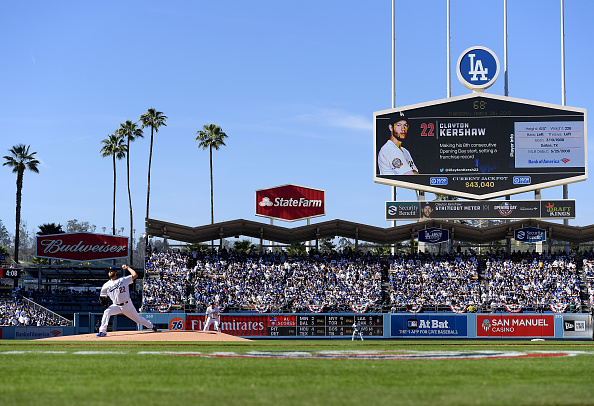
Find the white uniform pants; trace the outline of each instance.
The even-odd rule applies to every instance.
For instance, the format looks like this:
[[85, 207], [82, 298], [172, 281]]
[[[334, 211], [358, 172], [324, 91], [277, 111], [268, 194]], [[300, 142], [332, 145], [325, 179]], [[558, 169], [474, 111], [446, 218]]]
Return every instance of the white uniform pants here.
[[150, 329], [154, 328], [152, 322], [140, 316], [131, 301], [127, 301], [129, 302], [121, 306], [114, 304], [105, 309], [102, 319], [101, 325], [99, 331], [106, 334], [109, 321], [111, 316], [114, 316], [122, 313], [135, 322], [144, 326]]
[[203, 329], [203, 331], [208, 331], [211, 324], [214, 324], [214, 327], [216, 331], [221, 332], [219, 325], [219, 319], [214, 319], [209, 317], [208, 316], [207, 321]]
[[[359, 331], [358, 334], [361, 340], [364, 341], [363, 336], [361, 331]], [[358, 332], [354, 331], [353, 330], [352, 341], [354, 340], [357, 333]]]

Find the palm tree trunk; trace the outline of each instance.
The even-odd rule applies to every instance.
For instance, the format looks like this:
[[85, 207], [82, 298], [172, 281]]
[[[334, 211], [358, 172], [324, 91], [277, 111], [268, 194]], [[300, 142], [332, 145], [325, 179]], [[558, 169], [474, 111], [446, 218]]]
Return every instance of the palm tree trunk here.
[[152, 125], [151, 127], [151, 134], [150, 145], [149, 156], [148, 169], [147, 190], [147, 191], [146, 214], [145, 219], [149, 219], [149, 210], [150, 194], [151, 164], [152, 160], [153, 140], [153, 131], [154, 127]]
[[20, 226], [21, 208], [21, 204], [22, 190], [23, 180], [24, 168], [18, 171], [17, 176], [17, 180], [16, 187], [17, 185], [16, 198], [16, 221], [15, 242], [15, 246], [14, 259], [16, 263], [19, 263], [19, 255], [20, 233]]
[[113, 189], [113, 210], [112, 229], [112, 235], [116, 235], [115, 230], [116, 210], [116, 159], [115, 154], [111, 157], [113, 157], [113, 178], [114, 182]]
[[214, 213], [213, 192], [213, 171], [212, 150], [212, 145], [210, 148], [210, 176], [211, 202], [211, 224], [214, 224]]
[[[212, 144], [209, 149], [210, 153], [210, 177], [211, 205], [211, 224], [214, 224], [214, 213], [213, 192], [213, 171], [212, 150]], [[211, 243], [211, 249], [214, 249], [214, 240], [212, 240]]]
[[129, 156], [130, 154], [130, 139], [128, 136], [127, 149], [127, 185], [129, 201], [130, 218], [129, 243], [129, 259], [128, 263], [133, 267], [133, 253], [132, 247], [133, 241], [132, 243], [133, 231], [133, 214], [131, 197], [130, 182]]

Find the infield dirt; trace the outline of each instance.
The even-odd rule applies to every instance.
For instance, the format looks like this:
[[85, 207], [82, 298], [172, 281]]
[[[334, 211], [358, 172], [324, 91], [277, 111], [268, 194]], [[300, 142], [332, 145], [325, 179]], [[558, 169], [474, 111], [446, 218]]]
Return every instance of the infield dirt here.
[[172, 341], [184, 342], [191, 341], [201, 342], [208, 341], [218, 342], [235, 341], [250, 341], [250, 340], [222, 333], [211, 331], [206, 332], [189, 330], [177, 331], [161, 331], [155, 332], [146, 330], [144, 331], [128, 331], [108, 332], [106, 337], [96, 337], [95, 333], [91, 334], [84, 334], [54, 337], [35, 340], [36, 341], [93, 341], [97, 342], [108, 341], [128, 341], [132, 342], [137, 341], [147, 342], [152, 341], [165, 342]]

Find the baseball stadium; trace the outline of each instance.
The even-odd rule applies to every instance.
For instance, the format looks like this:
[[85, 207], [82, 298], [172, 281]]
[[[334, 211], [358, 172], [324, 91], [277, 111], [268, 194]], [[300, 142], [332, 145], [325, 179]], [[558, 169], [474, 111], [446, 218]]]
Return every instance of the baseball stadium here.
[[[0, 405], [104, 405], [111, 404], [176, 405], [591, 405], [594, 400], [594, 230], [588, 174], [587, 82], [568, 74], [579, 108], [566, 104], [566, 30], [572, 67], [579, 65], [593, 39], [572, 29], [593, 30], [582, 20], [592, 6], [560, 3], [543, 6], [537, 1], [508, 10], [508, 0], [393, 2], [369, 5], [332, 1], [327, 4], [282, 5], [271, 2], [221, 5], [147, 2], [140, 11], [137, 4], [65, 5], [32, 11], [21, 5], [9, 6], [0, 35], [14, 33], [18, 46], [31, 49], [24, 67], [20, 53], [8, 45], [5, 77], [15, 78], [4, 86], [11, 103], [1, 102], [0, 114], [9, 132], [21, 125], [25, 134], [39, 121], [48, 126], [49, 140], [15, 142], [4, 136], [0, 246]], [[102, 98], [101, 89], [138, 81], [154, 86], [128, 88], [168, 109], [149, 108], [137, 121], [127, 120], [103, 140], [95, 132], [103, 121], [112, 123], [137, 102]], [[37, 98], [69, 109], [68, 118], [81, 114], [92, 135], [64, 135], [73, 147], [63, 156], [51, 145], [63, 143], [52, 126], [67, 127], [64, 116], [19, 117], [26, 98], [33, 112]], [[344, 112], [357, 95], [337, 92], [362, 85], [361, 95], [390, 81], [363, 50], [369, 46], [383, 66], [392, 62], [392, 104], [364, 111], [365, 119]], [[562, 104], [532, 87], [509, 88], [510, 73], [538, 78], [540, 88], [551, 84], [538, 54], [561, 65]], [[186, 143], [177, 140], [195, 111], [184, 116], [187, 105], [204, 108], [224, 125], [204, 124]], [[446, 50], [437, 59], [447, 75], [446, 97], [434, 97], [432, 75], [437, 68], [421, 57], [435, 47]], [[142, 42], [146, 59], [125, 58], [139, 76], [113, 70], [112, 62]], [[339, 69], [325, 55], [340, 51], [342, 59], [356, 63], [348, 52], [360, 52], [365, 73]], [[115, 110], [79, 113], [92, 94]], [[336, 91], [318, 110], [308, 110], [326, 84]], [[544, 31], [560, 18], [561, 37], [544, 45]], [[31, 231], [25, 219], [41, 222], [63, 216], [92, 219], [45, 223]], [[151, 147], [138, 165], [136, 143], [145, 136]], [[155, 73], [163, 72], [174, 91], [158, 89]], [[244, 90], [252, 95], [241, 102], [250, 113], [230, 108]], [[290, 102], [273, 92], [284, 85], [296, 92]], [[153, 23], [149, 29], [127, 19], [134, 13]], [[251, 122], [245, 118], [260, 109], [272, 118]], [[168, 58], [167, 63], [141, 68], [150, 59]], [[14, 234], [3, 225], [15, 211]], [[208, 89], [210, 95], [193, 106], [190, 101]], [[514, 57], [527, 54], [534, 59], [514, 65]], [[112, 223], [97, 233], [96, 218]], [[391, 41], [378, 42], [392, 23]], [[26, 34], [27, 18], [41, 26]], [[116, 32], [104, 32], [107, 19], [113, 21]], [[315, 132], [299, 126], [317, 120]], [[426, 18], [427, 33], [418, 26], [419, 17]], [[200, 149], [200, 163], [187, 152]], [[49, 174], [30, 188], [34, 176]], [[16, 173], [16, 206], [11, 191]], [[360, 21], [374, 33], [355, 28]], [[277, 78], [282, 68], [299, 65]], [[189, 84], [197, 71], [200, 85]], [[53, 77], [65, 94], [54, 91]], [[346, 33], [350, 44], [338, 45]], [[93, 163], [99, 156], [103, 174]], [[224, 86], [236, 89], [235, 100]]]

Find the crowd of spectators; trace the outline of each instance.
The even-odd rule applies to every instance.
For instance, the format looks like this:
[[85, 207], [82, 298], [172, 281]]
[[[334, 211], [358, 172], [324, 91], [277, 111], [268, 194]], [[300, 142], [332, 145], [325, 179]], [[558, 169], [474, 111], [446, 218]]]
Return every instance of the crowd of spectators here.
[[[298, 258], [290, 258], [284, 253], [258, 255], [223, 250], [198, 253], [188, 253], [177, 251], [151, 252], [147, 259], [147, 275], [145, 279], [142, 310], [153, 311], [164, 305], [189, 305], [193, 308], [204, 308], [213, 301], [224, 307], [253, 310], [255, 306], [270, 306], [272, 310], [303, 311], [312, 306], [323, 306], [326, 311], [347, 311], [354, 305], [382, 306], [389, 305], [395, 311], [412, 306], [434, 307], [445, 306], [492, 310], [501, 309], [505, 306], [521, 306], [528, 310], [549, 310], [550, 305], [566, 305], [579, 311], [581, 307], [579, 277], [574, 256], [563, 253], [558, 254], [488, 255], [483, 275], [479, 276], [479, 261], [474, 253], [464, 254], [396, 256], [387, 259], [372, 255], [344, 254], [312, 254]], [[584, 274], [594, 280], [594, 257], [584, 262]], [[594, 283], [589, 284], [591, 299], [594, 294]], [[382, 286], [382, 281], [389, 281], [388, 286]], [[388, 272], [381, 272], [386, 265]]]
[[583, 274], [585, 278], [585, 281], [588, 294], [589, 302], [592, 306], [594, 303], [594, 253], [590, 253], [584, 256], [583, 263]]
[[348, 258], [338, 255], [315, 255], [290, 259], [284, 253], [259, 255], [254, 255], [222, 250], [199, 254], [176, 252], [153, 252], [148, 256], [142, 309], [146, 311], [155, 310], [160, 306], [180, 304], [203, 307], [214, 301], [226, 307], [241, 309], [249, 308], [253, 310], [255, 306], [269, 306], [275, 309], [286, 308], [296, 311], [306, 310], [310, 305], [323, 306], [328, 310], [346, 310], [353, 304], [379, 304], [382, 298], [380, 263], [371, 257]]
[[478, 262], [475, 255], [445, 255], [437, 258], [423, 255], [396, 258], [390, 261], [390, 295], [392, 307], [409, 306], [460, 306], [479, 305], [481, 301], [480, 283], [478, 277]]
[[30, 305], [18, 298], [14, 298], [10, 299], [4, 299], [0, 301], [0, 326], [60, 326], [67, 325], [64, 319], [56, 317], [52, 314], [41, 309]]
[[560, 253], [555, 255], [545, 254], [516, 256], [516, 258], [506, 258], [502, 255], [489, 257], [486, 264], [485, 283], [482, 295], [482, 302], [494, 308], [510, 305], [519, 305], [539, 311], [544, 310], [552, 305], [564, 304], [577, 309], [581, 308], [579, 276], [574, 256]]
[[[147, 254], [144, 280], [142, 292], [131, 292], [133, 300], [142, 298], [141, 311], [156, 311], [175, 306], [192, 310], [202, 310], [214, 301], [222, 307], [235, 310], [308, 311], [313, 307], [331, 311], [350, 311], [353, 306], [369, 306], [371, 310], [381, 311], [386, 305], [394, 311], [422, 307], [427, 310], [441, 307], [472, 308], [484, 311], [502, 310], [505, 306], [522, 306], [525, 310], [548, 311], [551, 305], [566, 305], [576, 312], [581, 310], [580, 279], [574, 255], [562, 254], [517, 254], [510, 257], [502, 254], [487, 255], [481, 264], [484, 268], [482, 274], [475, 254], [449, 254], [437, 256], [421, 254], [405, 256], [385, 257], [348, 252], [327, 254], [311, 253], [302, 257], [289, 257], [284, 253], [249, 254], [224, 250], [187, 253], [177, 250], [151, 251]], [[29, 306], [25, 300], [16, 296], [0, 302], [0, 325], [60, 325], [60, 320], [48, 313]], [[98, 292], [67, 289], [19, 292], [19, 294], [45, 306], [65, 301], [72, 303], [97, 303]], [[590, 303], [594, 303], [594, 255], [585, 254], [582, 274], [587, 287]]]
[[156, 251], [152, 251], [145, 261], [145, 274], [142, 298], [142, 310], [146, 311], [155, 310], [160, 306], [177, 305], [181, 305], [186, 295], [186, 287], [190, 272], [188, 268], [188, 256], [187, 252], [171, 251], [160, 252]]

